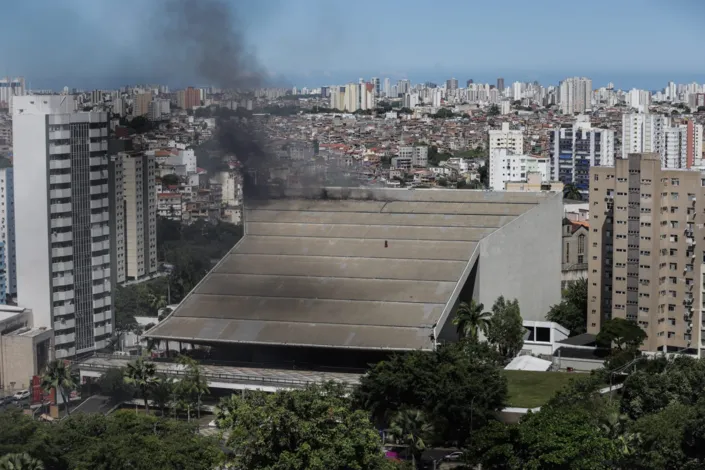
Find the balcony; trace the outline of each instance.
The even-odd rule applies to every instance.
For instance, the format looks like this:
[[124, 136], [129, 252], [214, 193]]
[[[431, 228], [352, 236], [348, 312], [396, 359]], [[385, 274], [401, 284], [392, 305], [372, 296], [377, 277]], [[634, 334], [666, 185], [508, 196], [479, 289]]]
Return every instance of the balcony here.
[[106, 287], [105, 286], [101, 284], [102, 285], [96, 285], [92, 286], [92, 294], [94, 295], [101, 294], [106, 291]]
[[63, 174], [61, 175], [50, 175], [50, 184], [60, 184], [71, 183], [71, 175], [69, 174]]
[[62, 257], [73, 256], [73, 247], [62, 247], [60, 248], [52, 248], [52, 256], [53, 258]]
[[66, 261], [68, 262], [64, 262], [54, 263], [52, 265], [52, 272], [56, 273], [61, 272], [69, 271], [73, 270], [73, 262], [71, 261]]
[[64, 198], [68, 198], [72, 196], [72, 192], [71, 189], [54, 189], [50, 191], [50, 198], [53, 199]]
[[107, 165], [107, 157], [103, 156], [98, 156], [100, 157], [90, 157], [90, 166]]
[[90, 173], [90, 179], [92, 180], [96, 180], [108, 178], [108, 173], [107, 168], [106, 170], [92, 171]]
[[91, 200], [90, 204], [90, 208], [93, 209], [97, 209], [110, 206], [109, 205], [109, 201], [107, 198], [105, 198], [98, 200]]
[[76, 350], [75, 347], [71, 347], [61, 348], [57, 346], [55, 350], [55, 358], [60, 359], [74, 356], [76, 354]]
[[59, 217], [61, 218], [51, 219], [51, 228], [67, 227], [72, 225], [72, 218], [70, 217]]
[[107, 194], [109, 191], [107, 183], [102, 185], [91, 185], [90, 192], [91, 195], [102, 194]]
[[49, 148], [49, 153], [52, 154], [56, 155], [61, 154], [69, 154], [70, 152], [70, 145], [55, 145], [50, 143]]
[[95, 313], [93, 316], [93, 321], [97, 323], [98, 322], [102, 322], [106, 320], [111, 318], [111, 315], [107, 312], [101, 312], [99, 313]]
[[54, 292], [52, 297], [52, 301], [55, 302], [60, 301], [73, 300], [74, 298], [74, 293], [73, 289], [68, 291]]
[[49, 134], [49, 140], [63, 140], [70, 139], [70, 130], [60, 130], [58, 131], [50, 131]]
[[72, 204], [70, 203], [64, 203], [62, 204], [51, 204], [51, 205], [50, 209], [52, 214], [69, 213], [72, 211]]
[[76, 328], [75, 327], [75, 319], [71, 318], [67, 319], [62, 319], [54, 322], [54, 331], [58, 331]]
[[103, 141], [104, 142], [93, 143], [89, 143], [89, 148], [90, 152], [94, 152], [107, 151], [107, 142]]
[[53, 286], [62, 286], [73, 285], [74, 281], [74, 279], [73, 275], [60, 275], [62, 276], [57, 276], [53, 278], [52, 282]]
[[104, 250], [109, 250], [110, 248], [110, 242], [109, 240], [105, 240], [101, 242], [91, 243], [91, 248], [92, 252], [94, 252]]
[[62, 232], [60, 233], [52, 233], [51, 242], [69, 242], [73, 240], [73, 237], [71, 232]]
[[72, 305], [65, 305], [57, 307], [54, 307], [53, 312], [55, 317], [57, 317], [69, 315], [73, 315], [75, 312], [75, 306], [71, 304]]
[[103, 225], [99, 226], [95, 226], [91, 228], [91, 236], [94, 237], [109, 235], [109, 226], [107, 225], [101, 226]]
[[89, 137], [92, 138], [103, 137], [107, 137], [107, 128], [102, 128], [98, 129], [90, 129], [89, 132]]
[[63, 159], [59, 160], [50, 160], [50, 170], [63, 169], [69, 168], [71, 167], [71, 163], [70, 159]]
[[[55, 335], [54, 340], [58, 350], [59, 349], [58, 345], [62, 344], [73, 343], [75, 342], [75, 333], [67, 333], [69, 334], [59, 335]], [[58, 351], [57, 350], [57, 355], [58, 355]]]
[[98, 214], [91, 214], [91, 223], [97, 223], [108, 222], [109, 218], [109, 217], [108, 213], [102, 213]]
[[69, 115], [63, 114], [56, 114], [52, 115], [49, 115], [49, 125], [66, 125], [70, 124], [70, 119]]

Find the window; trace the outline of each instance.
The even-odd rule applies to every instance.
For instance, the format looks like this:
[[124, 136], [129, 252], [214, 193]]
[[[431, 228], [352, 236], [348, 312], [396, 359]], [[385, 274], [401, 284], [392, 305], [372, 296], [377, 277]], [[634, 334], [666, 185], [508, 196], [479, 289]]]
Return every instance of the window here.
[[570, 244], [568, 243], [566, 243], [566, 250], [565, 255], [566, 261], [564, 262], [569, 263], [570, 261]]
[[584, 262], [584, 256], [582, 255], [578, 255], [578, 264], [583, 264]]
[[580, 254], [584, 253], [585, 249], [585, 236], [584, 234], [580, 234], [578, 238], [578, 253]]
[[679, 179], [677, 178], [671, 178], [671, 185], [675, 186], [679, 186]]

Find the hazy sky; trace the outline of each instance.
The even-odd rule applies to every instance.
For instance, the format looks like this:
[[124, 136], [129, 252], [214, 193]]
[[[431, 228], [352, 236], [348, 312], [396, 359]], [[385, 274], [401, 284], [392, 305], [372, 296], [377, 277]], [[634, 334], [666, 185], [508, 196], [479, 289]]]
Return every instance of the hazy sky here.
[[[242, 35], [264, 69], [285, 84], [298, 86], [342, 83], [372, 76], [438, 81], [454, 76], [463, 82], [468, 78], [493, 83], [497, 76], [504, 76], [505, 82], [537, 80], [549, 85], [567, 76], [584, 75], [592, 78], [596, 87], [613, 80], [618, 87], [662, 87], [667, 80], [705, 83], [705, 0], [592, 0], [584, 3], [571, 0], [437, 0], [234, 0], [229, 2], [237, 11]], [[174, 86], [186, 84], [206, 85], [194, 70], [174, 70], [155, 66], [159, 56], [173, 54], [159, 39], [159, 7], [170, 0], [24, 0], [4, 2], [0, 24], [5, 42], [0, 58], [0, 74], [24, 75], [34, 88], [72, 86], [81, 88], [110, 87], [131, 82], [159, 79]]]

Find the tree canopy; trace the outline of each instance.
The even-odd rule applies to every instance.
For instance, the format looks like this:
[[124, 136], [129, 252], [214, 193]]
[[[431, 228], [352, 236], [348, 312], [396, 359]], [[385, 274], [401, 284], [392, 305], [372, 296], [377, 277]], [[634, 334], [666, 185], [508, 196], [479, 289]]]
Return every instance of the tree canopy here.
[[634, 321], [616, 317], [604, 322], [597, 337], [597, 343], [604, 347], [610, 347], [614, 346], [617, 350], [637, 350], [647, 338], [646, 332]]
[[546, 317], [547, 320], [558, 323], [570, 331], [570, 337], [587, 332], [587, 297], [588, 287], [587, 280], [583, 278], [576, 281], [569, 283], [563, 294], [562, 299], [560, 303], [552, 306]]
[[322, 385], [311, 385], [303, 390], [281, 391], [275, 393], [249, 392], [244, 396], [234, 395], [220, 402], [217, 420], [219, 427], [228, 432], [227, 446], [235, 451], [233, 457], [235, 468], [322, 470], [337, 469], [375, 470], [392, 467], [381, 452], [381, 435], [374, 429], [365, 411], [351, 409], [347, 391], [342, 385], [327, 383]]
[[487, 339], [489, 343], [496, 347], [500, 355], [508, 359], [515, 357], [521, 350], [523, 343], [523, 338], [526, 330], [524, 329], [518, 300], [506, 301], [502, 295], [495, 302], [492, 308], [492, 315], [487, 328]]

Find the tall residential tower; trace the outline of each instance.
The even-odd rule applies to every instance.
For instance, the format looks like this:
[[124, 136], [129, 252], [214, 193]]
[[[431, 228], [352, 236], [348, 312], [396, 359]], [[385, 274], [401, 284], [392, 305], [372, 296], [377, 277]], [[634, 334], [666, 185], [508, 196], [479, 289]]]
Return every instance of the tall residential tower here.
[[108, 115], [104, 112], [77, 112], [73, 97], [65, 96], [31, 96], [15, 97], [13, 115], [17, 272], [18, 304], [33, 309], [35, 326], [55, 329], [55, 357], [64, 358], [106, 347], [112, 332], [112, 281], [111, 276], [107, 145], [108, 131]]

